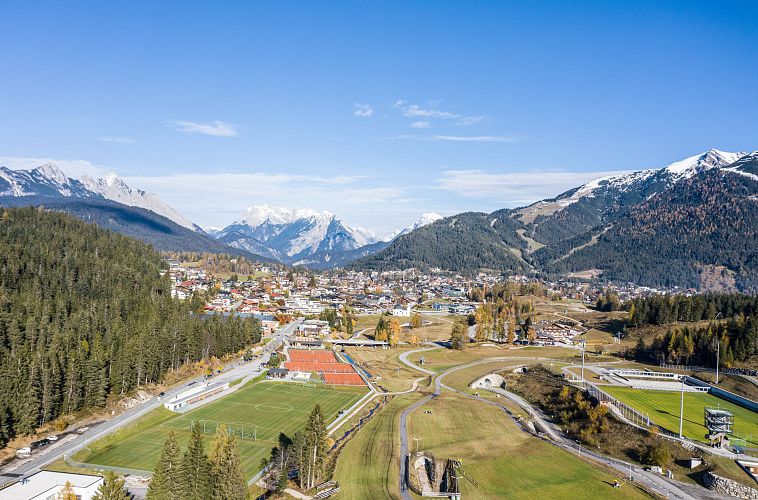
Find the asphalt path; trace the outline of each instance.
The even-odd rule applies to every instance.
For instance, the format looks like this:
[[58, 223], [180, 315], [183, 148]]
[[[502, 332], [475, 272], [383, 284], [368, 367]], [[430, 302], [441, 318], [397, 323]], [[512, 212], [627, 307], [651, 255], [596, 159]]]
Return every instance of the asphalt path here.
[[[48, 464], [61, 458], [65, 455], [71, 455], [83, 448], [89, 443], [115, 431], [136, 419], [157, 408], [166, 400], [185, 390], [192, 385], [204, 382], [204, 377], [197, 377], [166, 390], [163, 398], [154, 397], [133, 407], [121, 414], [101, 423], [90, 426], [88, 430], [71, 438], [67, 436], [60, 438], [65, 442], [48, 446], [33, 453], [32, 457], [25, 459], [15, 459], [4, 466], [0, 471], [0, 485], [28, 476], [38, 471]], [[229, 382], [262, 372], [270, 356], [285, 340], [293, 334], [299, 322], [295, 321], [278, 329], [256, 358], [246, 363], [241, 363], [236, 360], [224, 366], [222, 373], [214, 377], [215, 382]]]
[[[489, 358], [454, 367], [444, 371], [437, 375], [434, 380], [434, 393], [408, 407], [402, 412], [400, 420], [400, 492], [403, 500], [412, 500], [406, 479], [409, 473], [408, 464], [409, 452], [407, 422], [409, 414], [433, 399], [439, 396], [443, 387], [447, 389], [483, 403], [499, 407], [507, 414], [512, 417], [508, 409], [500, 403], [449, 387], [443, 384], [444, 378], [449, 374], [475, 365], [497, 361], [518, 361], [519, 358]], [[630, 473], [629, 464], [590, 451], [576, 446], [573, 442], [562, 435], [560, 428], [556, 427], [545, 418], [538, 409], [533, 407], [522, 398], [513, 395], [515, 402], [524, 408], [528, 408], [530, 414], [539, 416], [542, 424], [552, 429], [551, 435], [559, 437], [558, 441], [547, 441], [569, 452], [582, 454], [586, 457], [603, 464], [625, 474]], [[632, 466], [631, 471], [635, 479], [657, 492], [667, 497], [685, 500], [694, 500], [698, 497], [690, 493], [694, 491], [686, 485], [669, 480], [658, 474]], [[429, 350], [426, 348], [405, 353], [401, 360], [407, 365], [425, 373], [430, 372], [406, 360], [408, 355]]]

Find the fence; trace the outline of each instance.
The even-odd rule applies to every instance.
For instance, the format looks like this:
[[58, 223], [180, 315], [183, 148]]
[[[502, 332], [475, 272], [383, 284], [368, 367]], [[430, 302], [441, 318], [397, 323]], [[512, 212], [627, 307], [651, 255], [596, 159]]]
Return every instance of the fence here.
[[648, 414], [644, 414], [618, 400], [612, 396], [591, 383], [585, 381], [584, 386], [585, 390], [595, 399], [600, 402], [609, 403], [615, 407], [625, 419], [641, 427], [648, 427], [652, 424]]
[[152, 477], [152, 472], [142, 470], [96, 464], [77, 462], [68, 455], [64, 453], [64, 461], [69, 465], [79, 468], [83, 468], [100, 471], [112, 471], [121, 475], [141, 476], [148, 477]]
[[[660, 366], [664, 368], [682, 371], [695, 371], [716, 372], [715, 368], [704, 367], [700, 366], [671, 364], [661, 363]], [[720, 368], [718, 373], [724, 374], [749, 376], [758, 377], [758, 370], [735, 368]]]
[[257, 473], [250, 479], [247, 481], [248, 486], [252, 486], [264, 476], [269, 470], [272, 466], [273, 465], [269, 464]]

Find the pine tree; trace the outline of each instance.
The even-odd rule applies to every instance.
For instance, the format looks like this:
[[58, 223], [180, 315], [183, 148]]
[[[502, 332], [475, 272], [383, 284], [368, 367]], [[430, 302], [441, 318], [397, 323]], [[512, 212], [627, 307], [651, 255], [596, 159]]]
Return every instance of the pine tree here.
[[124, 487], [124, 480], [111, 471], [107, 471], [104, 476], [103, 482], [98, 488], [97, 492], [92, 498], [95, 500], [129, 500], [130, 496]]
[[235, 437], [228, 435], [226, 426], [220, 425], [217, 429], [213, 450], [210, 457], [211, 473], [213, 480], [213, 490], [211, 498], [215, 500], [245, 500], [247, 493], [247, 487], [242, 469], [240, 456]]
[[188, 448], [183, 457], [180, 468], [181, 476], [181, 481], [180, 490], [182, 494], [182, 499], [193, 500], [206, 500], [211, 496], [212, 480], [208, 458], [204, 450], [203, 441], [199, 423], [195, 423], [192, 427], [192, 433], [189, 443]]
[[180, 467], [180, 449], [173, 431], [170, 431], [165, 443], [160, 457], [149, 485], [147, 496], [147, 500], [178, 500], [181, 498], [180, 491], [182, 481]]

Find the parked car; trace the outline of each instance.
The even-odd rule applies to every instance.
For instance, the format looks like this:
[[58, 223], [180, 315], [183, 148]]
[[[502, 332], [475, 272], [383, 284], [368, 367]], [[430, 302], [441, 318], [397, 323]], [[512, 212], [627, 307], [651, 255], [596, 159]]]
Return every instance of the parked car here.
[[158, 399], [162, 399], [165, 395], [165, 392], [160, 392], [158, 396]]
[[51, 442], [54, 442], [58, 440], [59, 438], [59, 436], [55, 435], [48, 435], [46, 439]]
[[27, 457], [31, 455], [31, 451], [32, 451], [30, 447], [24, 447], [17, 450], [16, 455], [20, 457]]

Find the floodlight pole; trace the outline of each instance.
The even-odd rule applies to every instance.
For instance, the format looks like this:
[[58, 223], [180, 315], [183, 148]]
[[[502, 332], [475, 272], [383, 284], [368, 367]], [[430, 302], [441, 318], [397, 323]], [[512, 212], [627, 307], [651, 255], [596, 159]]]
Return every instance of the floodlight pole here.
[[[716, 385], [718, 385], [719, 381], [719, 375], [720, 353], [720, 340], [717, 333], [716, 339], [717, 347], [717, 353], [716, 374]], [[719, 312], [714, 319], [716, 321], [721, 314], [721, 312]]]
[[682, 425], [684, 422], [684, 375], [682, 375], [680, 380], [682, 381], [682, 400], [679, 406], [679, 439], [683, 439], [682, 432]]

